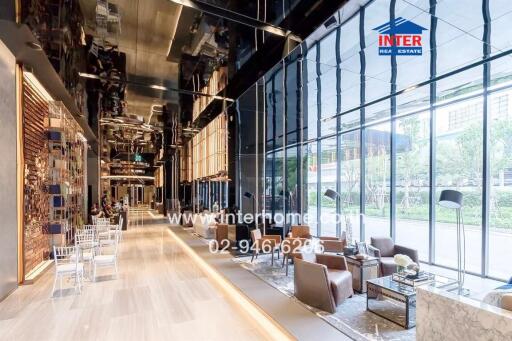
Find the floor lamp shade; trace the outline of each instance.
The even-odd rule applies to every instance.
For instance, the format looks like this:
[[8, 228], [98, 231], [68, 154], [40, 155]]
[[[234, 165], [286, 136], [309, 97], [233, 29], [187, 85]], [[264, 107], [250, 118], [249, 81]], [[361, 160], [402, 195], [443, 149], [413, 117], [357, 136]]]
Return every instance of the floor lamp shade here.
[[459, 209], [462, 207], [463, 197], [462, 193], [454, 190], [443, 190], [440, 195], [439, 204], [440, 206], [451, 209]]
[[337, 197], [339, 197], [339, 194], [335, 191], [331, 189], [327, 189], [325, 193], [323, 194], [327, 197], [333, 200], [336, 200]]

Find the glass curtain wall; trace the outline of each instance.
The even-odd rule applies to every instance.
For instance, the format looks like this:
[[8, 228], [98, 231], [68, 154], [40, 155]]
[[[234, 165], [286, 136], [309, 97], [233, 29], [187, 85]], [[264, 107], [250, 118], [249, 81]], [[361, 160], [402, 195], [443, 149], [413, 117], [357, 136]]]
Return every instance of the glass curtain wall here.
[[[437, 202], [442, 189], [456, 189], [464, 194], [463, 218], [466, 229], [467, 258], [466, 267], [470, 273], [503, 279], [510, 276], [508, 260], [512, 255], [512, 108], [512, 67], [509, 61], [512, 54], [512, 42], [506, 33], [512, 17], [512, 3], [505, 0], [428, 1], [380, 0], [370, 2], [357, 13], [319, 38], [308, 39], [264, 77], [265, 111], [265, 149], [265, 172], [260, 177], [265, 189], [265, 210], [274, 214], [288, 212], [307, 213], [307, 223], [315, 235], [340, 235], [346, 228], [346, 220], [351, 224], [354, 239], [368, 241], [375, 236], [390, 236], [398, 243], [418, 249], [422, 261], [449, 267], [456, 266], [455, 212], [438, 207]], [[420, 27], [423, 54], [412, 56], [379, 56], [377, 27], [401, 17]], [[341, 196], [338, 204], [322, 196], [327, 188], [335, 189]], [[339, 224], [329, 219], [336, 213], [343, 213]], [[288, 219], [283, 225], [297, 223]]]

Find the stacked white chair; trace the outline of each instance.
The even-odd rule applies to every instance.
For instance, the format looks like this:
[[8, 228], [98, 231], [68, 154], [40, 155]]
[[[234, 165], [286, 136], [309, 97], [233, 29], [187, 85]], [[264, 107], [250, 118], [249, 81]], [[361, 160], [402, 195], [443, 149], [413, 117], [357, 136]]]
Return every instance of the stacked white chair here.
[[[89, 279], [91, 276], [92, 270], [95, 253], [96, 249], [99, 245], [97, 239], [95, 230], [86, 229], [82, 229], [75, 234], [75, 245], [77, 249], [79, 258], [81, 262], [85, 264], [87, 263], [89, 267]], [[75, 256], [72, 256], [72, 260]]]
[[114, 231], [116, 231], [117, 234], [119, 234], [119, 239], [121, 242], [122, 238], [122, 234], [123, 218], [121, 215], [119, 218], [118, 224], [110, 225], [110, 229]]
[[81, 292], [81, 289], [83, 280], [84, 266], [77, 256], [79, 250], [74, 246], [54, 246], [53, 249], [55, 264], [55, 277], [52, 292], [52, 297], [55, 291], [57, 280], [60, 279], [60, 288], [62, 291], [62, 281], [63, 277], [69, 277], [74, 278], [74, 283], [75, 291], [78, 287], [78, 291]]
[[[99, 267], [114, 266], [116, 278], [118, 273], [117, 260], [118, 247], [119, 243], [119, 238], [120, 234], [115, 233], [115, 231], [112, 233], [113, 237], [113, 251], [105, 253], [101, 252], [101, 254], [94, 256], [93, 263], [93, 277], [95, 281], [97, 269]], [[101, 246], [101, 239], [100, 244]]]
[[92, 219], [93, 225], [109, 225], [110, 223], [110, 218], [101, 217], [93, 216], [92, 215]]
[[114, 266], [116, 277], [118, 272], [117, 263], [118, 246], [122, 236], [122, 230], [123, 218], [120, 216], [118, 224], [111, 224], [110, 219], [108, 218], [96, 218], [93, 220], [98, 246], [98, 252], [94, 253], [92, 262], [93, 274], [93, 279], [96, 280], [96, 272], [98, 267]]

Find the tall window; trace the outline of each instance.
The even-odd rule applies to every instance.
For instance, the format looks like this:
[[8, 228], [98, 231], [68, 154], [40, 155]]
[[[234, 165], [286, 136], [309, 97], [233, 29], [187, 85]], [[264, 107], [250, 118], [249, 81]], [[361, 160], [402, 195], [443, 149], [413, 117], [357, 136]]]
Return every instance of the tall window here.
[[396, 194], [395, 198], [396, 208], [396, 239], [397, 243], [417, 249], [421, 260], [428, 261], [429, 257], [429, 190], [430, 130], [430, 114], [428, 112], [399, 119], [396, 122]]
[[359, 216], [360, 210], [360, 182], [361, 170], [360, 165], [361, 161], [360, 140], [360, 131], [356, 130], [341, 135], [340, 140], [341, 159], [339, 162], [339, 169], [341, 182], [340, 186], [341, 204], [342, 221], [341, 222], [342, 230], [346, 230], [349, 223], [352, 229], [352, 240], [360, 241], [360, 220]]
[[285, 142], [284, 135], [284, 130], [285, 126], [283, 114], [284, 109], [283, 104], [284, 99], [283, 76], [283, 70], [280, 68], [275, 74], [273, 82], [274, 89], [273, 92], [273, 106], [275, 118], [275, 147], [283, 147]]
[[[320, 42], [320, 61], [319, 65], [321, 86], [320, 90], [321, 106], [321, 118], [326, 118], [334, 116], [337, 112], [337, 90], [336, 86], [337, 82], [336, 59], [336, 31], [334, 30]], [[321, 123], [321, 133], [323, 136], [336, 132], [336, 120], [328, 120]]]
[[[304, 44], [285, 58], [286, 70], [281, 62], [266, 77], [266, 151], [265, 206], [279, 212], [307, 212], [312, 234], [334, 236], [346, 229], [347, 216], [352, 228], [353, 238], [359, 241], [361, 228], [367, 242], [373, 236], [389, 236], [393, 225], [396, 242], [418, 250], [420, 260], [456, 268], [457, 255], [455, 213], [436, 204], [443, 189], [456, 189], [464, 194], [463, 218], [466, 229], [466, 270], [480, 274], [484, 268], [491, 277], [508, 278], [511, 271], [507, 261], [512, 257], [512, 116], [512, 69], [508, 56], [492, 60], [488, 65], [466, 66], [512, 48], [512, 39], [506, 34], [512, 19], [512, 2], [505, 0], [430, 1], [426, 0], [402, 1], [379, 0], [368, 2], [360, 12], [330, 32], [317, 31], [311, 44]], [[377, 27], [387, 23], [393, 14], [422, 27], [422, 56], [379, 56]], [[322, 195], [328, 188], [338, 190], [341, 195], [339, 211], [342, 215], [336, 216], [336, 203]], [[483, 233], [489, 231], [488, 259], [482, 259]], [[483, 208], [488, 208], [489, 225], [484, 229]], [[393, 84], [398, 91], [407, 90], [390, 99]], [[486, 112], [489, 130], [486, 134], [482, 123]], [[488, 179], [482, 179], [487, 162], [489, 166]], [[483, 206], [484, 192], [489, 196], [489, 202]], [[361, 227], [359, 212], [365, 212]], [[435, 78], [432, 84], [418, 85]], [[484, 141], [490, 149], [484, 154]], [[429, 221], [431, 211], [436, 221]], [[430, 10], [435, 10], [435, 18], [430, 15]], [[453, 72], [449, 77], [438, 77]]]
[[305, 223], [309, 225], [310, 227], [311, 234], [318, 235], [317, 206], [317, 198], [318, 194], [317, 187], [317, 180], [318, 174], [317, 163], [318, 159], [317, 150], [317, 143], [313, 142], [305, 145], [305, 149], [304, 158], [307, 163], [306, 181], [307, 187], [307, 204], [306, 208], [307, 212], [307, 220]]
[[390, 188], [390, 123], [388, 122], [366, 129], [365, 146], [366, 151], [365, 156], [365, 217], [364, 221], [365, 227], [365, 238], [369, 241], [371, 237], [390, 236], [390, 224], [389, 220], [390, 204], [389, 200]]
[[265, 118], [266, 124], [266, 151], [270, 151], [274, 149], [274, 104], [273, 85], [273, 82], [271, 78], [270, 80], [265, 83], [265, 104], [266, 120]]
[[[464, 194], [463, 218], [466, 229], [466, 245], [468, 252], [466, 252], [466, 269], [478, 273], [481, 269], [481, 259], [482, 185], [482, 164], [483, 137], [482, 130], [483, 106], [482, 96], [477, 98], [445, 106], [436, 110], [436, 199], [438, 199], [441, 191], [445, 189], [456, 189]], [[456, 212], [436, 205], [435, 244], [435, 262], [442, 265], [456, 267], [457, 263], [456, 232]], [[459, 120], [462, 111], [466, 113], [467, 120]], [[476, 117], [471, 114], [475, 111], [479, 113]], [[456, 122], [450, 126], [450, 121]]]
[[328, 198], [323, 195], [327, 189], [331, 189], [336, 190], [337, 157], [336, 141], [336, 137], [321, 140], [321, 186], [319, 195], [321, 195], [321, 236], [336, 236], [336, 202]]
[[[389, 21], [390, 1], [374, 1], [365, 11], [364, 36], [366, 45], [365, 54], [366, 62], [365, 73], [366, 77], [365, 84], [365, 96], [367, 102], [378, 99], [390, 94], [391, 65], [390, 56], [380, 56], [378, 53], [378, 35], [373, 29]], [[382, 101], [365, 109], [365, 118], [366, 122], [389, 117], [390, 113], [389, 108], [389, 101]]]
[[274, 159], [274, 153], [270, 152], [266, 154], [265, 167], [264, 191], [265, 195], [264, 194], [265, 208], [265, 213], [271, 213], [274, 206], [274, 189], [273, 183], [274, 179], [273, 165]]
[[297, 67], [297, 61], [293, 60], [287, 59], [289, 64], [286, 67], [286, 122], [287, 140], [287, 144], [291, 144], [295, 143], [299, 140], [298, 117], [299, 113], [298, 98]]
[[292, 216], [288, 214], [295, 213], [299, 213], [298, 202], [299, 204], [298, 198], [299, 194], [298, 177], [299, 173], [298, 170], [299, 164], [298, 162], [297, 147], [291, 147], [286, 149], [286, 190], [282, 194], [284, 198], [285, 205], [287, 217], [287, 223], [292, 224], [299, 224], [298, 217], [295, 215]]
[[[285, 211], [284, 210], [285, 206], [284, 183], [284, 151], [280, 150], [275, 152], [275, 158], [274, 165], [275, 163], [274, 174], [274, 213], [280, 215], [284, 218]], [[278, 226], [284, 226], [285, 221], [282, 219], [276, 222]]]
[[512, 111], [509, 102], [512, 98], [512, 90], [508, 89], [491, 95], [489, 103], [490, 143], [490, 186], [489, 221], [490, 225], [489, 236], [489, 275], [501, 278], [508, 278], [511, 274], [511, 268], [507, 260], [512, 258], [512, 136]]
[[[489, 221], [489, 275], [507, 280], [511, 275], [510, 265], [506, 261], [512, 257], [512, 198], [512, 91], [510, 88], [491, 94], [488, 101], [488, 109], [490, 160]], [[509, 34], [504, 34], [512, 19], [512, 13], [509, 0], [494, 0], [489, 2], [491, 21], [491, 54], [500, 51], [504, 51], [512, 47], [512, 41]], [[491, 61], [491, 86], [502, 85], [510, 85], [512, 77], [512, 68], [507, 57]]]
[[316, 46], [314, 45], [309, 48], [305, 59], [302, 64], [303, 68], [303, 104], [304, 116], [303, 120], [304, 124], [304, 139], [307, 140], [318, 137], [318, 127], [317, 88], [317, 60], [316, 62], [317, 55]]
[[[356, 15], [340, 28], [340, 52], [341, 62], [340, 66], [341, 70], [341, 112], [343, 112], [360, 106], [360, 70], [361, 70], [359, 53], [360, 49], [359, 30], [359, 15]], [[343, 128], [349, 128], [359, 124], [359, 111], [356, 111], [342, 116], [342, 124]]]

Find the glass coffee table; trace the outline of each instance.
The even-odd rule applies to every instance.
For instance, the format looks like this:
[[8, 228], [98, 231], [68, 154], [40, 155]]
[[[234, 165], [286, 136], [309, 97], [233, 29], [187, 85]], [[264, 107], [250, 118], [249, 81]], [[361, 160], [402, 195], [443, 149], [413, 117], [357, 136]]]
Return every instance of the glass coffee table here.
[[407, 329], [415, 327], [416, 323], [416, 286], [428, 286], [443, 289], [450, 289], [457, 285], [457, 281], [443, 276], [428, 273], [429, 280], [415, 286], [401, 283], [392, 279], [392, 276], [389, 276], [367, 280], [367, 310], [391, 321]]

